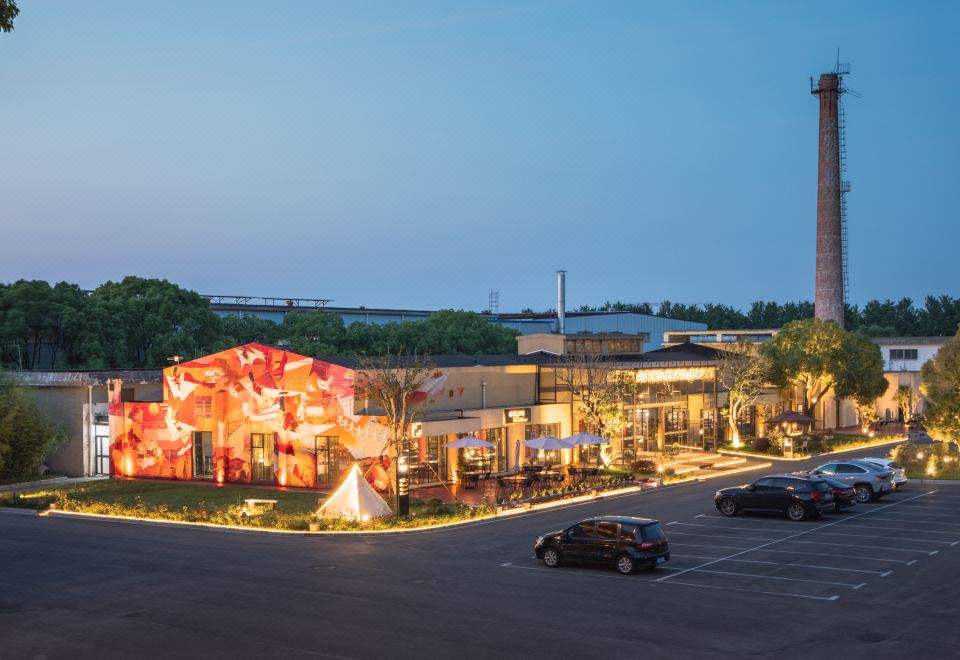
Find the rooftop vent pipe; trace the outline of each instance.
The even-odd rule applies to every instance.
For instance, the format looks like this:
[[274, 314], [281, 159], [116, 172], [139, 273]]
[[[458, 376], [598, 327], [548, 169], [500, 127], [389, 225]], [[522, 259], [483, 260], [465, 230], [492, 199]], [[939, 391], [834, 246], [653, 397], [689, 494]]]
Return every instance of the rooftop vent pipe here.
[[565, 280], [566, 270], [557, 270], [557, 318], [558, 322], [557, 326], [559, 334], [565, 334], [565, 318], [566, 314], [565, 305]]

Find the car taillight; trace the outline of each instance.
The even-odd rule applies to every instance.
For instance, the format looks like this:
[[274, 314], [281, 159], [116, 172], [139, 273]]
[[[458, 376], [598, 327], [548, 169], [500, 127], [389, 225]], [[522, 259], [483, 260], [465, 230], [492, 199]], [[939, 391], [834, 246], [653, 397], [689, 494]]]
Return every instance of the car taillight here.
[[650, 541], [646, 541], [641, 543], [639, 547], [642, 550], [655, 550], [659, 546], [659, 542]]
[[813, 500], [818, 501], [822, 498], [823, 494], [819, 491], [815, 491], [810, 492], [811, 497]]
[[887, 479], [890, 475], [888, 474], [882, 474], [878, 475], [881, 480]]
[[845, 492], [844, 489], [836, 488], [833, 491], [834, 496], [838, 496], [843, 494]]

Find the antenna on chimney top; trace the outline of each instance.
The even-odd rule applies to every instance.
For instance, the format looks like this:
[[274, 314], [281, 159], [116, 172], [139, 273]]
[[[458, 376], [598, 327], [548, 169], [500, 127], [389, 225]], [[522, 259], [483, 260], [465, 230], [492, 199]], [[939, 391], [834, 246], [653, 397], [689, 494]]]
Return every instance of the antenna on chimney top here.
[[566, 314], [565, 303], [565, 280], [566, 270], [557, 270], [557, 330], [559, 334], [565, 334], [565, 318]]
[[490, 290], [488, 297], [488, 311], [492, 314], [498, 314], [499, 312], [500, 290]]

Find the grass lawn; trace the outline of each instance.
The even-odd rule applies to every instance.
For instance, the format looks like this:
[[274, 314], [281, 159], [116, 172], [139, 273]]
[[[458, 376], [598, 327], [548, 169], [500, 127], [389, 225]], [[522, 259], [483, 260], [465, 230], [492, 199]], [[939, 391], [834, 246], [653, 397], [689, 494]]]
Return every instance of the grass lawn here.
[[48, 487], [20, 493], [20, 498], [11, 493], [0, 494], [0, 504], [40, 509], [44, 509], [63, 496], [79, 504], [104, 503], [126, 507], [133, 507], [140, 503], [147, 507], [164, 507], [172, 511], [226, 511], [241, 506], [245, 498], [277, 499], [280, 511], [293, 514], [310, 514], [318, 508], [321, 495], [317, 493], [292, 491], [278, 491], [231, 486], [220, 487], [180, 482], [167, 482], [135, 481], [109, 479], [78, 484]]
[[[0, 506], [12, 506], [44, 510], [53, 507], [65, 511], [129, 517], [289, 530], [307, 530], [311, 523], [318, 523], [321, 530], [366, 530], [422, 527], [489, 515], [490, 511], [482, 508], [476, 509], [457, 504], [445, 504], [437, 500], [422, 501], [411, 498], [411, 516], [406, 518], [379, 518], [364, 522], [333, 518], [317, 519], [314, 515], [324, 494], [313, 492], [271, 490], [236, 486], [217, 486], [184, 482], [117, 480], [110, 479], [62, 486], [50, 486], [17, 493], [0, 493]], [[245, 498], [278, 499], [277, 510], [243, 517], [240, 510]]]
[[960, 466], [954, 464], [950, 467], [938, 469], [934, 477], [926, 474], [926, 464], [908, 464], [906, 468], [907, 477], [912, 480], [929, 479], [960, 480]]

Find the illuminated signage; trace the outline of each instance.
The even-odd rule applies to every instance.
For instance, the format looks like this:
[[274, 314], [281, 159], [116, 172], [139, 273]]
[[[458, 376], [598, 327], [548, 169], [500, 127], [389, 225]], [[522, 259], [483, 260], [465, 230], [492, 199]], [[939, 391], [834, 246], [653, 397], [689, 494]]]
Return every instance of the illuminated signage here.
[[516, 408], [512, 409], [507, 409], [503, 411], [503, 421], [505, 424], [514, 423], [525, 423], [530, 421], [531, 413], [531, 408]]
[[422, 437], [422, 433], [423, 429], [422, 426], [422, 422], [415, 422], [411, 424], [411, 437], [418, 438]]

